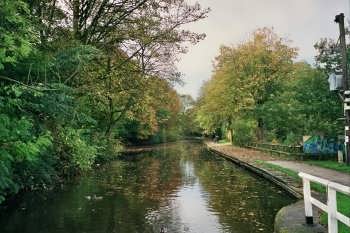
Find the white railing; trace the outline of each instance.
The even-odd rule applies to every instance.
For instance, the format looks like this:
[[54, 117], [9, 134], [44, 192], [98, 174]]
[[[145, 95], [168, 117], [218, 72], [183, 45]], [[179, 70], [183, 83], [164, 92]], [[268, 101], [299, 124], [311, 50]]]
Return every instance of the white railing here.
[[[309, 224], [313, 224], [313, 214], [312, 205], [316, 206], [328, 214], [328, 233], [338, 233], [338, 220], [346, 225], [350, 227], [350, 218], [338, 212], [337, 207], [337, 197], [336, 195], [338, 191], [345, 194], [350, 195], [350, 187], [349, 187], [336, 183], [314, 176], [302, 172], [298, 174], [302, 178], [303, 184], [304, 201], [305, 209], [306, 222]], [[327, 204], [325, 204], [311, 196], [311, 187], [310, 182], [314, 182], [322, 185], [327, 188]]]

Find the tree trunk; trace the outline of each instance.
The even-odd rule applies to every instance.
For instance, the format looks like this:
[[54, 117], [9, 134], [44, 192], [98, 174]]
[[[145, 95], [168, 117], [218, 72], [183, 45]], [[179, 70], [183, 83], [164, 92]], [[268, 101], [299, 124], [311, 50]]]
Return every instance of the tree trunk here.
[[80, 38], [79, 20], [80, 15], [79, 12], [80, 4], [80, 0], [72, 0], [73, 16], [73, 34], [75, 39], [79, 40]]
[[233, 129], [231, 128], [229, 129], [230, 135], [230, 141], [232, 145], [233, 143]]
[[[106, 136], [110, 137], [112, 129], [114, 122], [114, 111], [113, 100], [111, 96], [108, 96], [108, 112], [109, 110], [108, 123], [107, 128], [105, 134]], [[109, 55], [108, 57], [106, 70], [106, 74], [108, 77], [108, 91], [109, 95], [111, 95], [112, 89], [112, 78], [110, 74], [111, 68], [111, 59]]]
[[258, 125], [256, 135], [257, 135], [257, 139], [260, 143], [261, 142], [264, 140], [264, 123], [262, 118], [258, 118]]

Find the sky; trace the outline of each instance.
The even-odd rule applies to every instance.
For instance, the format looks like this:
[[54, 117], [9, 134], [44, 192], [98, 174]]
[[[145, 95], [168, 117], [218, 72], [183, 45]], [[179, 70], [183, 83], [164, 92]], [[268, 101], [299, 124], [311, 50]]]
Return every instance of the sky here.
[[[348, 17], [350, 8], [349, 4], [350, 0], [196, 0], [204, 7], [210, 7], [211, 11], [206, 19], [186, 26], [186, 28], [199, 33], [204, 33], [208, 36], [197, 45], [189, 47], [188, 53], [181, 55], [178, 65], [178, 69], [184, 76], [184, 85], [175, 87], [180, 94], [189, 94], [194, 98], [198, 97], [199, 91], [202, 84], [211, 77], [213, 66], [213, 60], [218, 54], [221, 45], [235, 45], [248, 39], [252, 32], [258, 28], [265, 27], [273, 27], [275, 32], [280, 36], [291, 41], [291, 46], [299, 48], [299, 53], [298, 60], [303, 60], [313, 64], [316, 52], [313, 46], [320, 38], [338, 38], [339, 30], [338, 25], [334, 22], [335, 14], [344, 13]], [[195, 0], [187, 0], [193, 2]]]

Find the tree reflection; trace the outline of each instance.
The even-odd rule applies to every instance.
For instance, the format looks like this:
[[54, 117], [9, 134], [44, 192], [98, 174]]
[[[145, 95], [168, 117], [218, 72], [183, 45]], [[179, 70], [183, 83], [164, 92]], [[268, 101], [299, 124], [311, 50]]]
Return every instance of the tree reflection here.
[[[273, 232], [273, 227], [274, 217], [277, 211], [282, 207], [290, 203], [292, 199], [267, 182], [246, 172], [229, 162], [214, 157], [208, 152], [203, 152], [200, 160], [195, 163], [195, 172], [201, 185], [208, 194], [208, 205], [218, 216], [222, 225], [230, 232], [234, 232], [238, 229], [242, 232]], [[212, 161], [217, 159], [217, 163]], [[244, 226], [244, 230], [240, 229]]]
[[[101, 168], [94, 173], [81, 178], [77, 183], [65, 186], [62, 190], [56, 190], [41, 196], [29, 194], [25, 196], [20, 208], [5, 213], [0, 217], [1, 233], [74, 233], [78, 232], [95, 233], [152, 233], [159, 233], [161, 228], [166, 228], [168, 233], [199, 232], [194, 230], [194, 224], [206, 230], [207, 226], [212, 228], [209, 232], [237, 232], [241, 233], [260, 232], [272, 232], [273, 219], [276, 212], [279, 208], [293, 201], [264, 181], [253, 176], [216, 156], [210, 155], [200, 144], [188, 143], [180, 143], [175, 146], [154, 152], [126, 156], [121, 159]], [[184, 213], [190, 215], [185, 218]]]

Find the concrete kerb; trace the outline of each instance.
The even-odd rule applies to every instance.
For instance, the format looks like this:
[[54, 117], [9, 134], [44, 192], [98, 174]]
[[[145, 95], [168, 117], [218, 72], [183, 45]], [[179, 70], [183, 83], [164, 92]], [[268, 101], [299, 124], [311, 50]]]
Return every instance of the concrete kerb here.
[[319, 222], [317, 210], [314, 207], [314, 220], [315, 224], [311, 225], [307, 225], [305, 222], [304, 211], [304, 204], [303, 200], [300, 200], [295, 203], [291, 205], [284, 207], [280, 210], [278, 212], [275, 217], [274, 232], [277, 233], [326, 233], [327, 231], [324, 227], [315, 222]]

